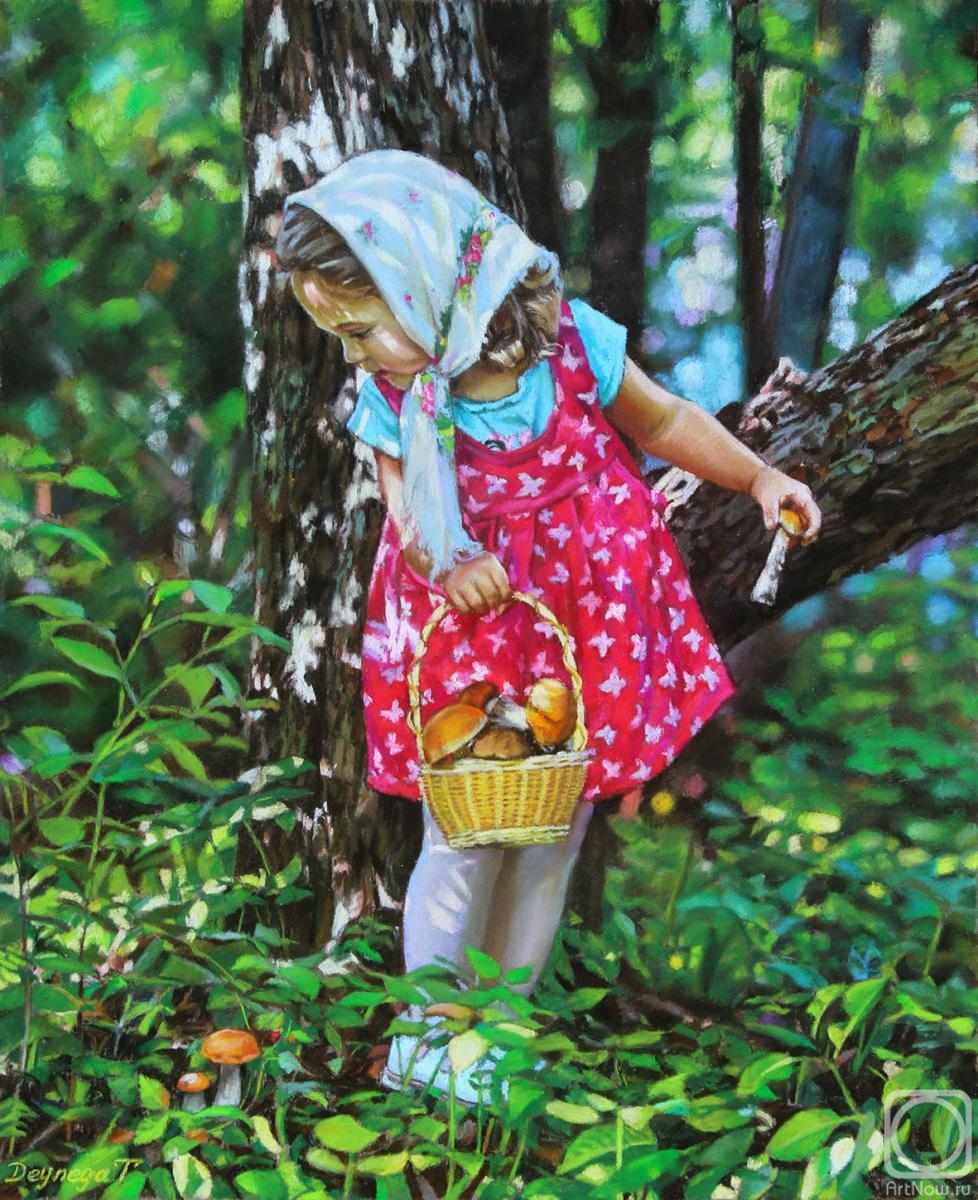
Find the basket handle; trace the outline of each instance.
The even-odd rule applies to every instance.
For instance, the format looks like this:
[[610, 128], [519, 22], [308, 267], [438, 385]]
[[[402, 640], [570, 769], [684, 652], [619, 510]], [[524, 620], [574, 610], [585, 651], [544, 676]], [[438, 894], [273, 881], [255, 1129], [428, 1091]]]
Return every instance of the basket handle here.
[[[577, 668], [568, 632], [551, 610], [534, 596], [524, 592], [514, 591], [510, 599], [525, 603], [539, 616], [549, 623], [554, 630], [561, 648], [563, 665], [568, 674], [576, 707], [576, 722], [572, 737], [573, 748], [577, 751], [583, 750], [587, 744], [582, 695], [582, 681]], [[422, 737], [420, 681], [421, 664], [432, 633], [453, 607], [450, 602], [444, 600], [432, 614], [421, 632], [417, 649], [407, 677], [409, 696], [409, 725], [416, 739], [420, 762], [424, 761]]]

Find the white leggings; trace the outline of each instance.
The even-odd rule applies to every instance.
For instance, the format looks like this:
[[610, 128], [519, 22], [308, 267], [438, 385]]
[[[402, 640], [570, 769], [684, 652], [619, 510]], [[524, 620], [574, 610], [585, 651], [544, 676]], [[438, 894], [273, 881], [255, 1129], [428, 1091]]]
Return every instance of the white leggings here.
[[408, 971], [437, 962], [453, 963], [461, 980], [471, 980], [472, 973], [465, 955], [466, 945], [484, 951], [499, 963], [504, 972], [527, 964], [533, 968], [529, 981], [512, 990], [528, 994], [545, 967], [560, 922], [570, 876], [592, 814], [592, 804], [580, 803], [575, 811], [569, 836], [556, 844], [520, 847], [491, 846], [452, 850], [425, 805], [423, 845], [407, 889], [403, 918], [405, 967]]

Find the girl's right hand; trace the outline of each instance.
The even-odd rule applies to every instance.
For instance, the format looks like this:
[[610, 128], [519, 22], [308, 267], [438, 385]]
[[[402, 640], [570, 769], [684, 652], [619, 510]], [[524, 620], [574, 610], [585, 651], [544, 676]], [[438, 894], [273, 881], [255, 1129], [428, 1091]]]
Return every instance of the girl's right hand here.
[[512, 589], [504, 567], [498, 558], [490, 552], [486, 552], [459, 564], [439, 577], [437, 582], [457, 609], [466, 614], [482, 613], [506, 603], [511, 597]]

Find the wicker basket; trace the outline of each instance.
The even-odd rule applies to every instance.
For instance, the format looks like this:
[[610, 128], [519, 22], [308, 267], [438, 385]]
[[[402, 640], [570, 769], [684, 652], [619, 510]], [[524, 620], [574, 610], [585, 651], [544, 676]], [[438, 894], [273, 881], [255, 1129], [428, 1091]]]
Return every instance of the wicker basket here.
[[525, 603], [554, 628], [560, 644], [576, 704], [577, 720], [572, 739], [573, 749], [512, 760], [464, 759], [444, 768], [426, 764], [422, 746], [420, 669], [430, 636], [453, 606], [445, 602], [435, 611], [421, 633], [418, 649], [408, 675], [410, 704], [409, 723], [418, 743], [421, 793], [447, 840], [453, 848], [495, 844], [514, 845], [542, 844], [559, 841], [568, 834], [573, 813], [584, 787], [588, 759], [580, 680], [567, 632], [549, 609], [530, 594], [515, 592], [512, 599]]

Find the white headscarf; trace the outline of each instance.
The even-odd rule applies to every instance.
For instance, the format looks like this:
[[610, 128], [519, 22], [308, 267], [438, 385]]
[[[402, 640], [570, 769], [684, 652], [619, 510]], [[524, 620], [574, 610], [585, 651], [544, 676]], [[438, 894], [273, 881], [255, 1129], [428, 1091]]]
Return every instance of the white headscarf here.
[[538, 245], [464, 179], [428, 158], [398, 150], [380, 150], [353, 157], [312, 187], [289, 196], [285, 207], [300, 203], [320, 216], [343, 237], [407, 336], [431, 356], [431, 364], [416, 375], [403, 401], [400, 422], [405, 503], [413, 526], [407, 533], [432, 560], [432, 579], [482, 548], [465, 531], [460, 510], [454, 460], [454, 422], [450, 382], [479, 360], [490, 319], [513, 288], [533, 265], [558, 267], [556, 256]]

